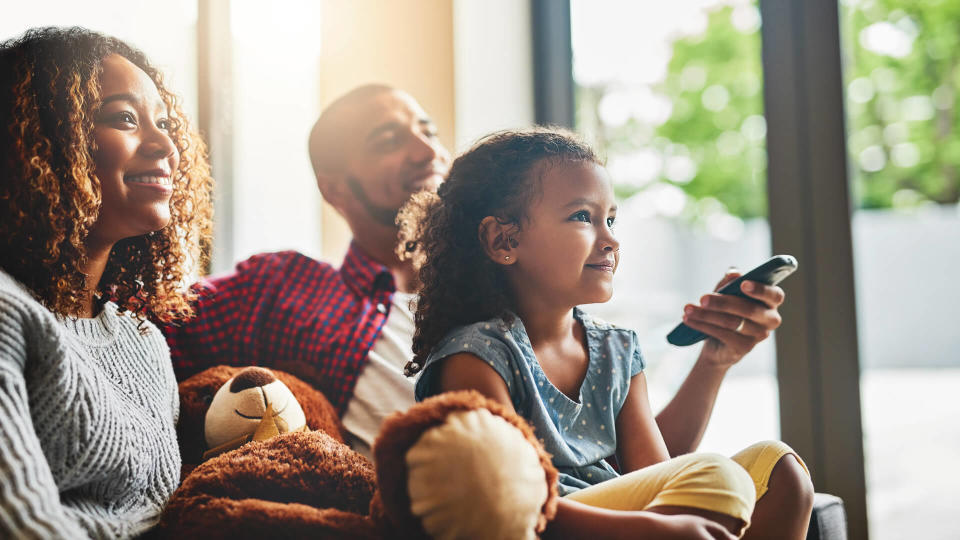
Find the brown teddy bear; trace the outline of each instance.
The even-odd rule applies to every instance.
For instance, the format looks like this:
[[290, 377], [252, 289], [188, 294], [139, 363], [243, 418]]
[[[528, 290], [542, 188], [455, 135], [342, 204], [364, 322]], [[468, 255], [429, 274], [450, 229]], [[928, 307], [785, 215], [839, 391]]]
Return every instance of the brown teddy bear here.
[[344, 444], [344, 430], [332, 406], [322, 394], [296, 377], [276, 370], [219, 366], [197, 374], [180, 384], [181, 407], [178, 431], [183, 462], [183, 482], [170, 501], [154, 534], [158, 537], [263, 538], [267, 536], [337, 538], [535, 538], [555, 512], [557, 471], [524, 420], [473, 391], [440, 395], [387, 419], [373, 448], [376, 466]]

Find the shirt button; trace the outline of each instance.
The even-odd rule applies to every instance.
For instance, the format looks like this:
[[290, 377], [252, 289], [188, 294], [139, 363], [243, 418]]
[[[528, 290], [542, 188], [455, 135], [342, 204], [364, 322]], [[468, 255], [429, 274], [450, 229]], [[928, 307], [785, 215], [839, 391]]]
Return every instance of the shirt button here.
[[387, 312], [387, 307], [382, 303], [378, 303], [376, 306], [377, 311], [381, 313], [382, 314], [386, 314]]

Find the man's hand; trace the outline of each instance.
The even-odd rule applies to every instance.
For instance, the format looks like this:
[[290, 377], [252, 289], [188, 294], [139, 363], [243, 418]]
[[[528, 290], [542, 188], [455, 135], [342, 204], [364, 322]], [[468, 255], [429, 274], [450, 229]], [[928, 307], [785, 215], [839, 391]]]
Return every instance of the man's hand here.
[[[741, 285], [741, 290], [756, 301], [730, 295], [714, 293], [704, 295], [700, 300], [700, 306], [689, 304], [684, 308], [683, 322], [692, 328], [709, 335], [699, 359], [716, 367], [726, 368], [736, 363], [782, 323], [778, 309], [785, 299], [785, 292], [779, 286], [769, 286], [758, 282], [744, 281]], [[738, 271], [730, 269], [714, 290], [722, 288], [725, 284], [741, 275]]]

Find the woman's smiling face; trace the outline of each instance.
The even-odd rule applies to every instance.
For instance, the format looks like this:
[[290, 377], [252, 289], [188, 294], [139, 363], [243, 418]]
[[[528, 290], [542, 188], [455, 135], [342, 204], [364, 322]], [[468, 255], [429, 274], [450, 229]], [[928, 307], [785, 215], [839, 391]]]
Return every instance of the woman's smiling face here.
[[101, 106], [95, 114], [93, 139], [95, 147], [94, 158], [96, 168], [95, 173], [100, 182], [102, 200], [99, 215], [90, 232], [88, 242], [112, 244], [125, 238], [141, 235], [164, 228], [170, 221], [169, 203], [173, 190], [173, 182], [179, 163], [179, 153], [168, 131], [169, 126], [168, 109], [151, 78], [142, 70], [124, 57], [114, 54], [104, 59], [100, 79]]

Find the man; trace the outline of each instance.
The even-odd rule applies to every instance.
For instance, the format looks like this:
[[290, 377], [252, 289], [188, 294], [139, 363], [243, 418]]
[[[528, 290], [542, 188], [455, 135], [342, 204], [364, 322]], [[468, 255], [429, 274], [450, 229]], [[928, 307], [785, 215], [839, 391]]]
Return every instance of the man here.
[[235, 273], [198, 283], [197, 317], [184, 325], [165, 329], [178, 380], [213, 365], [263, 365], [288, 371], [316, 385], [335, 406], [352, 438], [350, 445], [367, 455], [383, 419], [394, 410], [401, 410], [413, 403], [413, 380], [402, 376], [403, 367], [410, 358], [414, 325], [409, 303], [413, 298], [414, 272], [410, 261], [400, 261], [393, 251], [398, 233], [394, 222], [398, 209], [416, 190], [437, 189], [449, 165], [450, 155], [437, 139], [436, 127], [416, 101], [405, 93], [380, 84], [356, 88], [330, 105], [317, 121], [309, 137], [310, 156], [322, 196], [346, 219], [354, 237], [340, 269], [294, 252], [260, 254], [238, 264]]
[[[395, 256], [397, 211], [413, 192], [438, 187], [451, 159], [437, 138], [435, 125], [411, 95], [384, 85], [367, 85], [355, 89], [330, 104], [317, 121], [308, 139], [311, 160], [322, 195], [346, 219], [354, 237], [340, 269], [294, 252], [260, 254], [238, 264], [235, 273], [198, 283], [197, 319], [166, 331], [177, 375], [181, 379], [214, 364], [263, 365], [288, 371], [319, 387], [334, 404], [352, 438], [351, 445], [367, 455], [383, 419], [393, 411], [403, 410], [413, 403], [413, 379], [403, 377], [403, 366], [412, 357], [411, 346], [414, 324], [409, 302], [414, 298], [414, 273], [411, 264]], [[768, 307], [733, 297], [722, 298], [697, 329], [723, 330], [732, 338], [708, 341], [697, 363], [671, 403], [656, 417], [672, 456], [694, 451], [703, 435], [725, 371], [780, 324], [776, 308], [783, 300], [783, 291], [773, 286], [767, 292]], [[752, 312], [751, 335], [740, 333], [747, 312]]]

